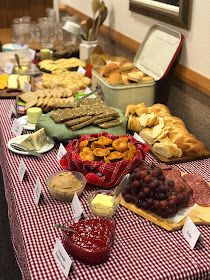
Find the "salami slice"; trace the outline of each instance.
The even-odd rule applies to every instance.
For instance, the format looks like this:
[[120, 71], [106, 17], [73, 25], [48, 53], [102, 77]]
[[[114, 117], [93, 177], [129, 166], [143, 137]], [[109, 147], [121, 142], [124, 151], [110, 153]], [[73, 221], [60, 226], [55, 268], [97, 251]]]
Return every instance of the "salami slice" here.
[[190, 188], [192, 189], [193, 193], [193, 197], [195, 201], [198, 205], [206, 207], [210, 206], [210, 188], [208, 184], [204, 181], [201, 175], [197, 174], [185, 174], [183, 177], [183, 178]]
[[188, 190], [189, 194], [190, 194], [190, 198], [187, 206], [190, 207], [194, 205], [195, 203], [195, 201], [193, 197], [193, 193], [190, 187], [186, 184], [181, 175], [181, 172], [179, 170], [169, 169], [164, 169], [162, 170], [166, 181], [171, 180], [175, 181], [174, 182], [174, 187], [175, 191], [180, 192], [182, 192]]
[[171, 166], [164, 163], [161, 163], [157, 166], [159, 167], [163, 170], [170, 170], [173, 168]]

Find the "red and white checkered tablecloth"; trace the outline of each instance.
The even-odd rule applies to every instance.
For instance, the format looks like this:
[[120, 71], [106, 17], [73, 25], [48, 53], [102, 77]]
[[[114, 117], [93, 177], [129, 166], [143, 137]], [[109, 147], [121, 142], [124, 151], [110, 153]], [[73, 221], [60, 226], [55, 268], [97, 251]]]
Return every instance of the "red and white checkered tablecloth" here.
[[[56, 223], [64, 224], [72, 219], [70, 204], [58, 202], [50, 196], [45, 183], [48, 176], [53, 172], [61, 170], [56, 160], [57, 146], [40, 159], [33, 157], [14, 154], [7, 149], [7, 141], [13, 137], [11, 130], [12, 121], [8, 117], [9, 107], [13, 100], [0, 100], [0, 121], [1, 127], [0, 131], [1, 151], [0, 157], [5, 183], [5, 191], [8, 204], [12, 240], [19, 265], [24, 279], [37, 279], [41, 280], [54, 279], [65, 279], [54, 260], [52, 253], [56, 238], [61, 238], [61, 232], [52, 226]], [[151, 223], [123, 207], [119, 207], [116, 216], [116, 239], [109, 259], [107, 263], [93, 267], [82, 264], [75, 260], [75, 269], [68, 279], [78, 280], [113, 279], [140, 279], [144, 280], [181, 279], [200, 279], [204, 280], [210, 279], [210, 226], [199, 226], [203, 239], [203, 243], [198, 243], [192, 251], [180, 231], [168, 232]], [[210, 181], [210, 159], [174, 165], [174, 167], [186, 172], [199, 172], [206, 180]], [[34, 201], [34, 185], [37, 177], [39, 177], [43, 187], [44, 201], [37, 207]], [[27, 180], [21, 183], [18, 178], [18, 166], [21, 159], [23, 159], [28, 169]], [[88, 191], [86, 189], [81, 198], [85, 211], [89, 214], [89, 209], [86, 203]], [[155, 161], [153, 157], [148, 155], [146, 161]]]

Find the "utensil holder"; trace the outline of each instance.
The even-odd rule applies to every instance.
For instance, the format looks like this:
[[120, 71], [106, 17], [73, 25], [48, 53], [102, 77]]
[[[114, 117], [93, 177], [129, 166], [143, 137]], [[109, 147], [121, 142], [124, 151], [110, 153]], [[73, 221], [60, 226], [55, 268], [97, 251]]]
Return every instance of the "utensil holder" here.
[[97, 46], [98, 42], [97, 40], [93, 41], [88, 41], [82, 40], [82, 42], [81, 42], [79, 50], [80, 50], [80, 59], [84, 61], [86, 61], [90, 56], [95, 47]]

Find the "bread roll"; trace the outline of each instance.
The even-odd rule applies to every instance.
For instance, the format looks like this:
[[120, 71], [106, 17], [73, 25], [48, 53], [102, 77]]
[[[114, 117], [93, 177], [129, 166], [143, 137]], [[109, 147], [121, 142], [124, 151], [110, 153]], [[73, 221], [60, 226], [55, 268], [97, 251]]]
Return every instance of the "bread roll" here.
[[116, 72], [120, 72], [120, 70], [119, 66], [115, 63], [110, 63], [106, 65], [103, 69], [103, 73], [102, 73], [104, 77], [109, 77], [110, 74]]
[[108, 80], [107, 78], [108, 83], [115, 85], [119, 85], [123, 84], [123, 81], [120, 73], [118, 72], [114, 73], [112, 73], [110, 74]]

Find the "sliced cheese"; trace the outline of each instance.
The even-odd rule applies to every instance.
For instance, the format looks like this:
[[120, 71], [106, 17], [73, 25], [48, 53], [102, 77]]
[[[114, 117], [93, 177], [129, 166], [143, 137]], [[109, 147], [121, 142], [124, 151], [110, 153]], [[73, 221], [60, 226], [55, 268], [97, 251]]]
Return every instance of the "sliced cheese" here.
[[13, 74], [9, 76], [8, 81], [8, 86], [7, 84], [8, 89], [18, 89], [18, 75]]
[[25, 86], [25, 82], [30, 82], [30, 76], [26, 75], [22, 75], [18, 76], [19, 89], [22, 90], [23, 90]]

